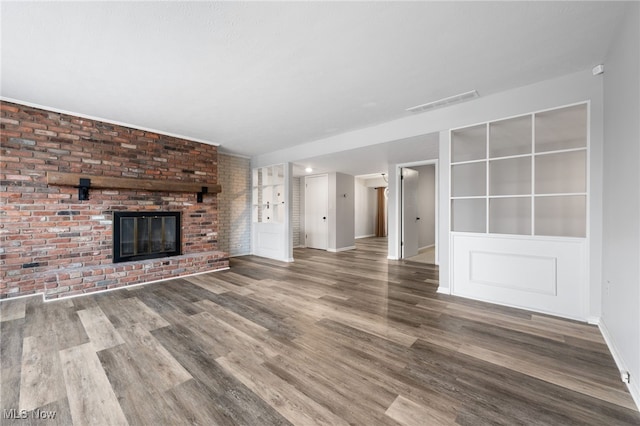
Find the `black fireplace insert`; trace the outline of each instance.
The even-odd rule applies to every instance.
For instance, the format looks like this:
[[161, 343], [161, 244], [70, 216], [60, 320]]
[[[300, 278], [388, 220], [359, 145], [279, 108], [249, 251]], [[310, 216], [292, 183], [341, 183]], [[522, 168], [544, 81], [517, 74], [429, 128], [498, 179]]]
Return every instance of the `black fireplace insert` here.
[[181, 255], [181, 212], [113, 212], [113, 263]]

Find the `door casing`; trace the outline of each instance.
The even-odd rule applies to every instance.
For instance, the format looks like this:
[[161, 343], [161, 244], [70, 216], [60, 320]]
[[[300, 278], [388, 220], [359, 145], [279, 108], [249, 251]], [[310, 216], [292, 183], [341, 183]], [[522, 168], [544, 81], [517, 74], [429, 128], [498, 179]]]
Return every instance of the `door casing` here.
[[435, 248], [435, 264], [439, 266], [439, 234], [440, 230], [439, 223], [439, 195], [440, 191], [439, 184], [439, 162], [436, 158], [432, 160], [426, 160], [407, 163], [397, 164], [395, 172], [397, 177], [394, 188], [396, 192], [395, 203], [397, 229], [397, 234], [399, 237], [396, 242], [397, 243], [398, 255], [395, 259], [402, 259], [402, 242], [403, 238], [402, 217], [402, 181], [400, 178], [402, 169], [427, 165], [434, 165], [435, 169]]

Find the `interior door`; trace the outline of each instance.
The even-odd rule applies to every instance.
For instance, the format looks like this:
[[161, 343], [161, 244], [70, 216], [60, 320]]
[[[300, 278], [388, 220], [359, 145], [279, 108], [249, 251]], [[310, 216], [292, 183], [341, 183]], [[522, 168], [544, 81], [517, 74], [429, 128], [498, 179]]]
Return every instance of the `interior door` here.
[[305, 177], [305, 247], [326, 250], [328, 246], [328, 175], [322, 175], [320, 176]]
[[420, 219], [418, 216], [418, 196], [419, 172], [409, 168], [401, 168], [402, 180], [402, 258], [408, 258], [418, 254], [419, 246], [419, 224]]

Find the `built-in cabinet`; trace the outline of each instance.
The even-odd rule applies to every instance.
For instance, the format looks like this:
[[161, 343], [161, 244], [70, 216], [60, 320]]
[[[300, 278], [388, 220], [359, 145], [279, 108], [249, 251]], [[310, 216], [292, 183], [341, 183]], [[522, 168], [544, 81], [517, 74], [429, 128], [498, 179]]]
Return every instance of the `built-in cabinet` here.
[[584, 317], [586, 282], [584, 271], [588, 269], [587, 259], [588, 155], [588, 103], [574, 105], [451, 130], [450, 174], [452, 289], [457, 294], [577, 318]]
[[252, 169], [252, 253], [256, 255], [284, 261], [292, 261], [292, 231], [290, 223], [291, 213], [290, 215], [292, 191], [290, 179], [291, 173], [291, 164], [280, 164]]
[[572, 237], [586, 237], [587, 183], [587, 104], [583, 104], [560, 109], [532, 114], [455, 130], [451, 133], [451, 230], [457, 232]]
[[285, 187], [284, 164], [254, 169], [253, 172], [253, 215], [252, 213], [253, 222], [260, 223], [283, 223], [285, 211]]

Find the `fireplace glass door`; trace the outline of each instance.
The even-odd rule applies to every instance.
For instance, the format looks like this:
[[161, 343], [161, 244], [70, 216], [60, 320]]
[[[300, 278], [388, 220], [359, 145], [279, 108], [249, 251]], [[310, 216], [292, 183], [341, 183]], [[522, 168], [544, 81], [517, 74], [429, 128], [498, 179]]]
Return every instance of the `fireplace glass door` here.
[[133, 260], [147, 259], [180, 255], [180, 212], [115, 212], [114, 217], [114, 263]]

